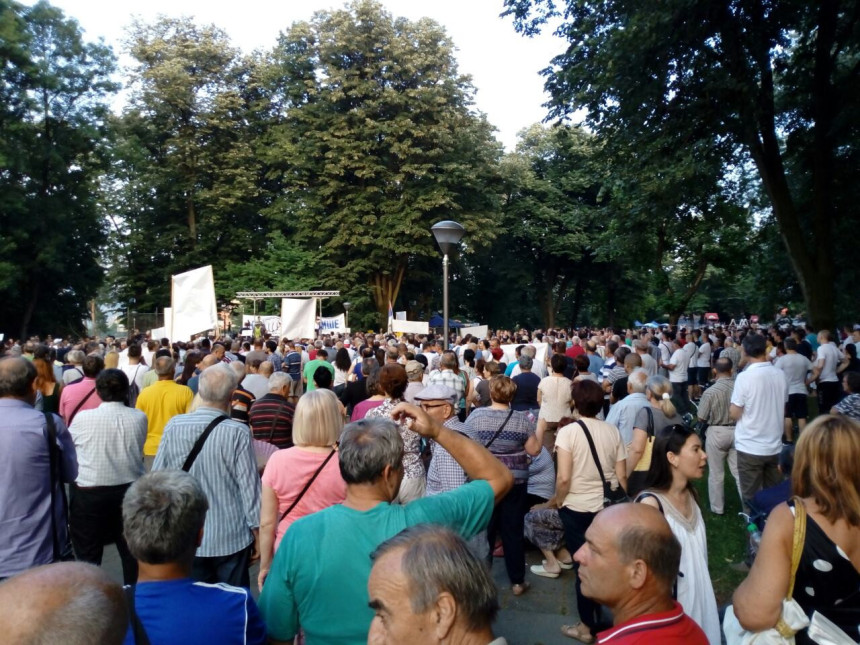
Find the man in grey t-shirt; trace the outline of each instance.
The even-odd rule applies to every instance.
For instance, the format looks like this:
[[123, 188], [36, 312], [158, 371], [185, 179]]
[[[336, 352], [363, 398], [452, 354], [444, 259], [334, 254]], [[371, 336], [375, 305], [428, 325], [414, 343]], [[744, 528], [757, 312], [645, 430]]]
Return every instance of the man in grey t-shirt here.
[[797, 351], [798, 344], [796, 339], [789, 337], [784, 342], [786, 353], [776, 361], [775, 366], [784, 373], [788, 384], [788, 401], [785, 407], [785, 434], [788, 441], [793, 441], [793, 421], [797, 419], [798, 431], [802, 432], [806, 424], [808, 415], [806, 379], [808, 374], [813, 368], [811, 361]]

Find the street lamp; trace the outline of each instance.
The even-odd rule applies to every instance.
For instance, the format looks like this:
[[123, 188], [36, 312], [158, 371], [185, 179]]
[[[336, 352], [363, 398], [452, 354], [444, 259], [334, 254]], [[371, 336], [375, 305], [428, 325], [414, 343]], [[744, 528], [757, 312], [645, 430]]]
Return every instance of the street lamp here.
[[352, 303], [346, 301], [342, 303], [345, 313], [345, 325], [348, 329], [349, 327], [349, 318], [348, 320], [349, 311], [352, 305]]
[[431, 230], [443, 254], [443, 321], [444, 343], [443, 347], [447, 350], [449, 345], [449, 314], [448, 291], [448, 274], [449, 254], [457, 245], [461, 239], [465, 231], [464, 227], [458, 223], [453, 221], [442, 221], [432, 226]]

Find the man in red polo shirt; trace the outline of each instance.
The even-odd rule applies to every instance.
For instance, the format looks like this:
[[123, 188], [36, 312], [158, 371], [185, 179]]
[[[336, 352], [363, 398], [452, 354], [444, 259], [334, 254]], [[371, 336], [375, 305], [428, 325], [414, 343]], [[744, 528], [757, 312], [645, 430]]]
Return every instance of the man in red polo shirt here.
[[[655, 508], [642, 504], [623, 504], [610, 507], [598, 514], [585, 534], [586, 542], [573, 556], [579, 566], [582, 594], [610, 608], [614, 618], [614, 627], [597, 634], [599, 645], [626, 645], [659, 643], [663, 645], [709, 645], [704, 632], [672, 597], [672, 591], [679, 569], [681, 547], [661, 513]], [[563, 633], [587, 644], [595, 640], [582, 623], [562, 628]]]

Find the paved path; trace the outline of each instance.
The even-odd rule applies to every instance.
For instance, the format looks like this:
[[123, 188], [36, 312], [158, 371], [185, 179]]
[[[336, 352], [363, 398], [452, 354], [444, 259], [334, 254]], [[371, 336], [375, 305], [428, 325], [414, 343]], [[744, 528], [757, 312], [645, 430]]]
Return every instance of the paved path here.
[[[560, 634], [560, 625], [576, 621], [575, 591], [574, 586], [575, 577], [573, 571], [563, 571], [559, 578], [551, 579], [535, 576], [527, 569], [526, 578], [531, 584], [531, 589], [519, 598], [512, 595], [502, 559], [495, 557], [492, 574], [498, 587], [501, 609], [494, 628], [497, 635], [506, 637], [510, 645], [575, 645], [579, 643]], [[118, 582], [123, 582], [120, 562], [115, 546], [106, 546], [103, 567]], [[527, 554], [527, 564], [541, 563], [541, 553], [531, 549]], [[251, 569], [252, 592], [255, 597], [259, 594], [256, 587], [257, 567]]]

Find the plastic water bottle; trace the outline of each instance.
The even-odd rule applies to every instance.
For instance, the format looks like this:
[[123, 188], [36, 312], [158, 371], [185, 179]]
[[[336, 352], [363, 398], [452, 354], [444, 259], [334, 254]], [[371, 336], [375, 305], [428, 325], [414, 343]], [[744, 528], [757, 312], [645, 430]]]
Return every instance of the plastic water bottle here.
[[754, 522], [750, 522], [746, 527], [749, 537], [749, 550], [750, 560], [753, 560], [756, 556], [760, 546], [762, 537], [762, 533]]

